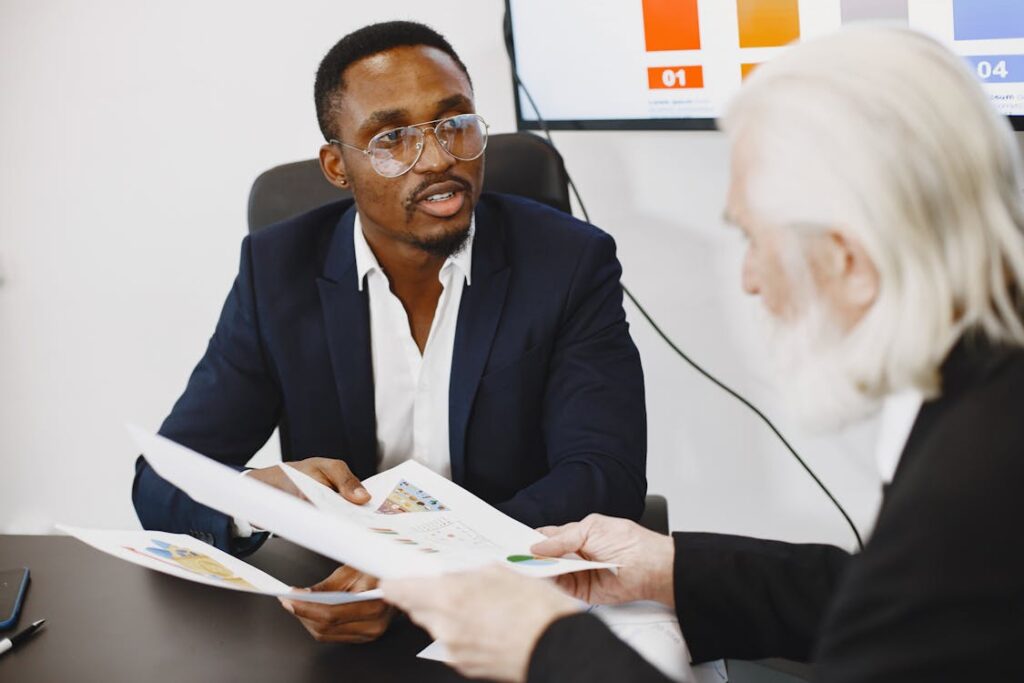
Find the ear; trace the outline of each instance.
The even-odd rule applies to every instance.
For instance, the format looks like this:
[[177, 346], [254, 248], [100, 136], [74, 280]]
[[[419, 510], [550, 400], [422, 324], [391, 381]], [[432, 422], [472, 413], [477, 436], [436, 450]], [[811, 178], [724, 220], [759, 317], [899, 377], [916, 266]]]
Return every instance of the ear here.
[[835, 291], [843, 299], [845, 304], [851, 308], [864, 310], [871, 306], [877, 297], [880, 286], [880, 278], [876, 267], [861, 241], [837, 229], [827, 232], [827, 242], [824, 267], [835, 284]]
[[350, 190], [350, 183], [347, 175], [346, 166], [339, 147], [336, 145], [328, 143], [321, 146], [319, 153], [319, 159], [322, 172], [327, 181], [333, 185], [345, 190]]

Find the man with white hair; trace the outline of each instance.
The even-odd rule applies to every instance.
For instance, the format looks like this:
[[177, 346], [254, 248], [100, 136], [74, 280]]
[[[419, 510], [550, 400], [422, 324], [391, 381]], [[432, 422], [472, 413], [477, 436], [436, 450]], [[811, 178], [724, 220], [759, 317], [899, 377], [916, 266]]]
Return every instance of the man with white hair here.
[[[559, 578], [561, 589], [592, 604], [655, 599], [675, 608], [693, 660], [777, 657], [814, 661], [818, 682], [1019, 681], [1019, 653], [1024, 651], [1024, 311], [1024, 178], [1012, 133], [960, 59], [928, 37], [895, 28], [859, 27], [795, 47], [751, 76], [722, 123], [732, 145], [732, 177], [726, 216], [749, 240], [743, 271], [743, 290], [759, 296], [777, 325], [789, 375], [784, 386], [793, 409], [814, 425], [841, 425], [881, 410], [887, 437], [878, 450], [886, 490], [872, 537], [859, 556], [826, 545], [800, 545], [718, 534], [680, 533], [663, 537], [624, 520], [592, 515], [580, 522], [542, 530], [549, 538], [532, 551], [556, 557], [569, 552], [622, 565], [617, 575], [604, 570]], [[552, 586], [495, 569], [462, 575], [381, 583], [386, 596], [446, 644], [457, 669], [469, 675], [516, 681], [661, 681], [664, 676]]]

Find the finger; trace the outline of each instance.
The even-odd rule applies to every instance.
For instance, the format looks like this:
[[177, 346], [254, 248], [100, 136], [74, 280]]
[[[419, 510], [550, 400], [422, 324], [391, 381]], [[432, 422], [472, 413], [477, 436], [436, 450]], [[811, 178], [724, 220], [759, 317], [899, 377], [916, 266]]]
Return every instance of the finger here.
[[535, 544], [530, 549], [532, 553], [554, 557], [558, 557], [571, 553], [583, 551], [586, 540], [586, 535], [582, 526], [578, 523], [572, 523], [561, 527], [559, 533]]
[[388, 610], [388, 605], [381, 600], [373, 600], [337, 605], [327, 605], [290, 599], [286, 599], [281, 601], [285, 609], [297, 617], [323, 625], [339, 625], [353, 622], [380, 619]]
[[565, 526], [569, 525], [564, 525], [562, 526], [547, 526], [536, 528], [535, 530], [545, 536], [550, 537], [555, 536], [562, 532]]
[[362, 575], [362, 573], [351, 567], [341, 566], [324, 579], [309, 588], [313, 591], [347, 591], [354, 592], [352, 586], [357, 583]]
[[320, 624], [306, 620], [299, 619], [300, 623], [318, 642], [329, 643], [365, 643], [379, 638], [388, 629], [390, 618], [371, 620], [345, 623], [347, 624], [331, 627], [326, 627]]
[[334, 489], [349, 501], [360, 505], [369, 501], [371, 496], [362, 485], [360, 481], [343, 461], [330, 459], [320, 459], [318, 470], [325, 480], [324, 483]]

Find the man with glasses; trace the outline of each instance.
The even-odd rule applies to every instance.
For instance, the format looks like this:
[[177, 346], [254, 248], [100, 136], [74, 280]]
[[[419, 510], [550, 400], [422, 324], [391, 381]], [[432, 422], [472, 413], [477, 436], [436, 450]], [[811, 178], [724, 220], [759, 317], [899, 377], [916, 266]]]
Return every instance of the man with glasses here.
[[[318, 118], [326, 143], [319, 152], [326, 180], [354, 196], [259, 231], [243, 241], [240, 270], [208, 348], [160, 433], [240, 470], [280, 423], [285, 456], [292, 464], [358, 504], [369, 499], [359, 480], [412, 458], [461, 485], [530, 527], [566, 523], [596, 512], [636, 519], [643, 513], [646, 431], [642, 370], [625, 318], [614, 242], [608, 235], [563, 213], [523, 199], [481, 193], [488, 125], [476, 112], [467, 69], [443, 37], [419, 23], [391, 22], [366, 27], [343, 38], [322, 60], [314, 86]], [[161, 478], [140, 457], [133, 490], [136, 509], [144, 527], [192, 534], [239, 555], [256, 550], [265, 534], [193, 501]], [[284, 604], [319, 641], [360, 642], [380, 636], [390, 620], [389, 608], [379, 601], [332, 607], [299, 601]], [[375, 586], [376, 580], [343, 567], [312, 589], [360, 591]], [[246, 475], [297, 494], [278, 466], [246, 471]]]

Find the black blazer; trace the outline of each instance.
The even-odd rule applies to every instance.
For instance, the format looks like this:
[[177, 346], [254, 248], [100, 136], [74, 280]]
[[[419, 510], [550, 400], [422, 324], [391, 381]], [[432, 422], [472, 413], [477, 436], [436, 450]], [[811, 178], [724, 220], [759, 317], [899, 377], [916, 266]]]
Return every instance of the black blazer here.
[[[484, 193], [476, 207], [471, 284], [463, 290], [455, 336], [448, 411], [452, 480], [530, 526], [570, 522], [596, 510], [639, 519], [645, 496], [646, 423], [642, 369], [622, 308], [621, 270], [611, 236], [564, 213], [522, 198]], [[358, 289], [353, 244], [354, 204], [346, 199], [264, 229], [244, 239], [239, 272], [207, 349], [160, 433], [228, 465], [242, 467], [283, 420], [283, 456], [291, 461], [316, 456], [344, 459], [361, 479], [377, 472], [377, 448], [367, 291]], [[250, 542], [232, 543], [227, 516], [196, 503], [160, 477], [140, 457], [133, 490], [136, 511], [145, 528], [188, 533], [240, 554], [252, 549]]]
[[[752, 659], [777, 656], [800, 660], [814, 659], [816, 682], [853, 683], [1022, 680], [1024, 644], [1024, 350], [995, 347], [974, 337], [961, 340], [942, 367], [943, 394], [921, 407], [892, 483], [886, 490], [874, 533], [862, 554], [852, 557], [832, 546], [791, 544], [717, 534], [677, 533], [674, 575], [677, 613], [694, 662], [724, 658]], [[578, 615], [553, 623], [537, 645], [530, 667], [530, 681], [667, 681], [593, 617]]]

